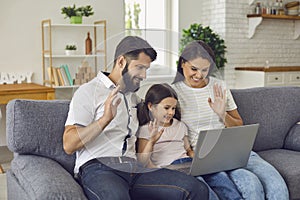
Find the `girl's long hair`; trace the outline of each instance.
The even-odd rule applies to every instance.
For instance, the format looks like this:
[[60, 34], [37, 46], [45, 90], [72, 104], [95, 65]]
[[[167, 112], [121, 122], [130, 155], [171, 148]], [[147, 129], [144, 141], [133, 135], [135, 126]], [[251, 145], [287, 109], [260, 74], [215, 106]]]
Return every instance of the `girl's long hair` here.
[[[178, 97], [177, 94], [173, 88], [171, 88], [171, 86], [166, 83], [161, 83], [163, 84], [155, 84], [150, 87], [147, 92], [145, 96], [145, 100], [138, 104], [137, 108], [137, 114], [140, 126], [144, 125], [153, 120], [152, 114], [148, 108], [148, 104], [150, 103], [153, 105], [158, 104], [164, 99], [170, 97], [174, 98], [178, 101]], [[181, 119], [181, 115], [179, 106], [179, 102], [177, 104], [174, 117], [175, 118], [179, 120]]]

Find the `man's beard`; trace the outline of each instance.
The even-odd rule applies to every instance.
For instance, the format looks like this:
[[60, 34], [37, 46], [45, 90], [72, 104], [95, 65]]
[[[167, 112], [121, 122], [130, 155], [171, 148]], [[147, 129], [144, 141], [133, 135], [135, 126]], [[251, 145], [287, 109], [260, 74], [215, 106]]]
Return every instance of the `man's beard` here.
[[133, 80], [132, 79], [133, 77], [129, 74], [128, 69], [128, 65], [127, 63], [122, 73], [123, 83], [124, 81], [125, 89], [126, 91], [135, 92], [139, 90], [140, 86], [140, 84], [134, 84]]

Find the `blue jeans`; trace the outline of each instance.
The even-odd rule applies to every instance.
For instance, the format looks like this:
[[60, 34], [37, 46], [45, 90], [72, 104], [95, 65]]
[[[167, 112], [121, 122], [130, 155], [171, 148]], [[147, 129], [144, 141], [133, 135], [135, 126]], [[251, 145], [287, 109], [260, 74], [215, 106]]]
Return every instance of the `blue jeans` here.
[[180, 164], [190, 162], [192, 162], [192, 158], [190, 157], [184, 157], [186, 158], [181, 158], [176, 160], [171, 163], [171, 165], [176, 164]]
[[241, 168], [235, 170], [229, 171], [227, 173], [236, 186], [243, 198], [243, 199], [250, 200], [264, 200], [264, 192], [263, 187], [260, 181], [256, 175], [249, 171], [245, 169]]
[[[118, 199], [127, 200], [134, 199], [208, 199], [208, 189], [206, 185], [193, 177], [176, 171], [165, 169], [151, 170], [153, 171], [146, 170], [134, 163], [127, 163], [115, 164], [119, 170], [114, 169], [99, 162], [100, 163], [92, 163], [80, 170], [78, 177], [78, 181], [82, 186], [85, 193], [89, 200], [96, 199], [109, 199], [107, 200]], [[149, 171], [142, 173], [134, 173], [138, 171]]]
[[270, 164], [263, 159], [256, 153], [252, 151], [247, 165], [245, 168], [255, 174], [261, 182], [264, 189], [265, 197], [265, 199], [274, 200], [288, 200], [289, 198], [289, 194], [287, 186], [284, 180], [278, 171]]
[[203, 177], [203, 178], [212, 189], [218, 196], [220, 200], [239, 200], [243, 199], [241, 195], [237, 189], [235, 185], [226, 173], [227, 172], [217, 172], [219, 173], [215, 173], [201, 176]]
[[235, 170], [228, 172], [230, 177], [236, 185], [238, 189], [242, 195], [244, 199], [253, 200], [251, 199], [260, 200], [268, 199], [273, 200], [289, 200], [289, 195], [288, 190], [285, 182], [277, 170], [271, 165], [267, 162], [262, 159], [259, 155], [252, 151], [250, 155], [248, 163], [245, 169], [241, 169]]
[[[212, 200], [219, 200], [217, 199], [226, 200], [241, 200], [242, 198], [235, 185], [234, 184], [225, 172], [218, 172], [220, 173], [216, 173], [208, 175], [200, 176], [196, 177], [198, 180], [204, 183], [208, 186], [209, 190], [209, 199]], [[182, 158], [174, 161], [170, 164], [179, 164], [192, 161], [192, 158]]]

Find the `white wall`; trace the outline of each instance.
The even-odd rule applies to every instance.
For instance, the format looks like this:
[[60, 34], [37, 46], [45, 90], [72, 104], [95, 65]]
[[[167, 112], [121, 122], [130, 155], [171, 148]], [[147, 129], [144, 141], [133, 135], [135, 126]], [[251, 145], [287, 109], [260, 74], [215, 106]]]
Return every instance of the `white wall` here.
[[249, 39], [248, 37], [248, 19], [246, 16], [249, 10], [249, 1], [231, 0], [213, 0], [209, 1], [193, 0], [188, 0], [184, 1], [180, 1], [179, 29], [188, 28], [191, 23], [200, 23], [206, 26], [209, 25], [214, 31], [222, 36], [227, 47], [226, 57], [228, 61], [225, 68], [225, 80], [230, 87], [235, 84], [235, 73], [234, 68], [244, 66], [265, 66], [265, 61], [268, 60], [271, 66], [300, 66], [300, 37], [296, 40], [293, 39], [294, 22], [290, 20], [279, 20], [265, 19], [257, 29], [253, 38]]
[[[230, 87], [235, 84], [234, 67], [241, 66], [264, 66], [266, 60], [270, 60], [270, 66], [300, 66], [300, 38], [293, 40], [293, 21], [285, 20], [264, 20], [257, 29], [253, 39], [247, 39], [248, 31], [248, 20], [246, 16], [249, 9], [248, 1], [232, 0], [213, 0], [209, 1], [197, 0], [178, 0], [179, 20], [178, 31], [180, 34], [182, 29], [187, 29], [193, 23], [200, 23], [206, 26], [208, 25], [217, 33], [223, 37], [227, 46], [227, 51], [226, 55], [228, 62], [225, 68], [225, 79]], [[30, 71], [34, 72], [33, 82], [42, 83], [41, 52], [41, 20], [51, 18], [54, 23], [68, 23], [68, 19], [64, 19], [63, 15], [60, 12], [61, 7], [74, 4], [79, 5], [92, 5], [95, 12], [94, 16], [83, 19], [84, 23], [94, 22], [94, 20], [107, 19], [107, 27], [108, 37], [113, 37], [108, 44], [108, 62], [110, 62], [115, 46], [118, 41], [115, 36], [123, 32], [124, 28], [124, 9], [123, 0], [98, 0], [94, 1], [84, 0], [28, 0], [24, 1], [16, 0], [1, 0], [0, 25], [1, 29], [0, 42], [1, 45], [0, 52], [1, 59], [0, 64], [0, 72], [23, 72]], [[3, 118], [0, 123], [0, 145], [3, 144], [4, 126]], [[4, 113], [3, 106], [0, 107]]]
[[[83, 23], [92, 23], [97, 20], [106, 19], [107, 21], [108, 51], [108, 64], [111, 60], [117, 43], [120, 37], [115, 37], [124, 32], [124, 22], [123, 18], [124, 14], [123, 4], [123, 0], [97, 0], [93, 1], [89, 0], [28, 0], [23, 1], [17, 0], [1, 0], [0, 25], [1, 29], [0, 40], [1, 47], [0, 50], [0, 72], [26, 72], [30, 71], [34, 73], [32, 80], [33, 82], [42, 84], [42, 55], [41, 51], [42, 47], [41, 38], [41, 20], [46, 19], [51, 19], [53, 23], [69, 23], [69, 19], [64, 19], [64, 15], [61, 14], [61, 8], [65, 6], [73, 5], [74, 3], [78, 6], [92, 5], [94, 12], [93, 16], [83, 18]], [[0, 108], [4, 116], [0, 121], [0, 146], [5, 144], [5, 106], [1, 104]]]
[[[95, 1], [85, 0], [32, 0], [21, 1], [17, 0], [1, 0], [1, 4], [0, 21], [1, 33], [0, 42], [1, 46], [0, 51], [1, 58], [0, 67], [0, 72], [21, 72], [30, 71], [34, 72], [33, 81], [37, 83], [42, 83], [42, 79], [41, 36], [41, 20], [50, 18], [53, 23], [69, 23], [69, 19], [64, 19], [64, 15], [61, 14], [61, 8], [65, 6], [73, 5], [74, 3], [78, 6], [92, 5], [95, 13], [93, 16], [83, 18], [83, 23], [92, 23], [97, 20], [106, 19], [107, 21], [107, 36], [113, 36], [124, 31], [123, 8], [123, 0], [110, 0], [112, 1], [100, 0]], [[108, 50], [110, 56], [114, 51], [115, 46], [109, 44]]]

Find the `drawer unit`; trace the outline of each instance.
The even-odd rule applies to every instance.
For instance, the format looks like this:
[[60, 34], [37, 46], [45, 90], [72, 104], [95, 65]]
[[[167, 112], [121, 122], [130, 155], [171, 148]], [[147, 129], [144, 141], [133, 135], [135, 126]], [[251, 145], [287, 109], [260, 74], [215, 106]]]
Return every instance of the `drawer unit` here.
[[265, 84], [266, 86], [279, 85], [283, 85], [284, 83], [284, 74], [282, 73], [273, 72], [271, 73], [265, 73]]
[[271, 86], [300, 86], [300, 66], [298, 67], [294, 66], [296, 67], [271, 67], [267, 68], [261, 67], [239, 67], [235, 68], [235, 88], [239, 89], [246, 88], [256, 87]]
[[289, 72], [285, 74], [285, 80], [286, 84], [291, 85], [300, 85], [300, 72]]

